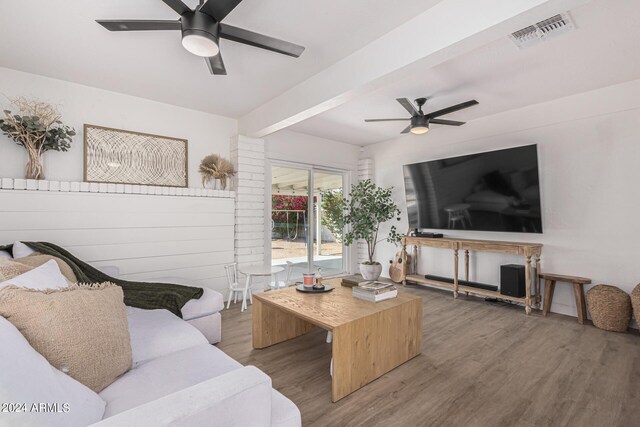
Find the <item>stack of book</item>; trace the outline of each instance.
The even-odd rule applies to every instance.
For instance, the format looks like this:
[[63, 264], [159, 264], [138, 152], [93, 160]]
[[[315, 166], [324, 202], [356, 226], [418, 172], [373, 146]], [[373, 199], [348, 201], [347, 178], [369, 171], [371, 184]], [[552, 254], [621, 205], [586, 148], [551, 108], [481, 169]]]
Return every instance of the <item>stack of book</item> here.
[[353, 297], [373, 302], [377, 302], [397, 297], [397, 289], [395, 285], [391, 283], [386, 283], [375, 281], [367, 281], [359, 284], [360, 285], [352, 287], [352, 293]]
[[360, 283], [369, 282], [369, 281], [358, 275], [353, 275], [349, 276], [346, 276], [342, 278], [341, 286], [350, 287], [358, 286]]

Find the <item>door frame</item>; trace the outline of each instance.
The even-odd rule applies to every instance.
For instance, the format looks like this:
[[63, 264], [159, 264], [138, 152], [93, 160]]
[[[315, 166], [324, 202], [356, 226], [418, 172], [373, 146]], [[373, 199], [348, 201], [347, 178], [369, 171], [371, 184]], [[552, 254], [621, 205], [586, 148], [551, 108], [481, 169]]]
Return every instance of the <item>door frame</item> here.
[[[308, 181], [308, 187], [313, 192], [314, 185], [314, 173], [319, 172], [341, 174], [343, 179], [343, 193], [344, 197], [348, 197], [348, 192], [351, 186], [351, 174], [349, 170], [342, 169], [310, 164], [278, 160], [269, 160], [266, 162], [265, 179], [265, 224], [264, 249], [266, 255], [265, 259], [269, 266], [272, 262], [271, 225], [272, 211], [272, 168], [276, 166], [307, 170], [309, 174]], [[308, 268], [312, 266], [314, 253], [313, 248], [313, 242], [316, 233], [315, 226], [315, 211], [313, 208], [313, 193], [309, 198], [309, 193], [307, 193], [308, 199], [308, 229], [307, 238], [312, 243], [307, 245], [307, 264]], [[348, 274], [351, 269], [351, 261], [352, 255], [350, 249], [342, 242], [342, 274]]]

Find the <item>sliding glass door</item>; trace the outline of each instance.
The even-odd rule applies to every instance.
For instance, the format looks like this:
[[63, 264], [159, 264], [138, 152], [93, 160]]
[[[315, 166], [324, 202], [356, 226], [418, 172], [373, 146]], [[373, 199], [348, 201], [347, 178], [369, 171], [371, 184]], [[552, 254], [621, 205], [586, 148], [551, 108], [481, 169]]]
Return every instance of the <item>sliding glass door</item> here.
[[339, 218], [340, 207], [345, 177], [344, 172], [321, 169], [307, 165], [273, 164], [271, 171], [271, 252], [272, 264], [282, 266], [291, 270], [290, 280], [299, 280], [303, 273], [311, 271], [319, 272], [325, 277], [333, 276], [344, 272], [342, 229]]
[[314, 170], [313, 181], [315, 205], [314, 230], [315, 243], [312, 262], [316, 269], [320, 270], [323, 276], [333, 276], [343, 273], [343, 226], [341, 221], [344, 174], [334, 172]]

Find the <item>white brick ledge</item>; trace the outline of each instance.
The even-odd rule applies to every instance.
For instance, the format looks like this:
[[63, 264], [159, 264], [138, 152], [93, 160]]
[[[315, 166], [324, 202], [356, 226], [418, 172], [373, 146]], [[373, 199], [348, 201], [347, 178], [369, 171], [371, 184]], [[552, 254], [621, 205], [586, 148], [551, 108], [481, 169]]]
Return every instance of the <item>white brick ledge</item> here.
[[196, 188], [187, 188], [167, 187], [123, 184], [76, 182], [40, 180], [36, 180], [11, 178], [0, 178], [0, 188], [3, 190], [16, 190], [37, 191], [60, 192], [101, 193], [176, 196], [222, 198], [235, 198], [235, 191], [225, 190], [219, 190]]

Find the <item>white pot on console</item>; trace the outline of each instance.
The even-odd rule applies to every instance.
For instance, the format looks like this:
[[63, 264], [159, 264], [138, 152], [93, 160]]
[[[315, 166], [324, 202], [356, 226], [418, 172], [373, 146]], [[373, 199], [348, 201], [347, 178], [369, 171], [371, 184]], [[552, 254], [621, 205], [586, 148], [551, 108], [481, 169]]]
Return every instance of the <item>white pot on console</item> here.
[[381, 274], [382, 270], [382, 265], [379, 263], [370, 264], [363, 263], [359, 264], [361, 274], [365, 280], [378, 280]]

